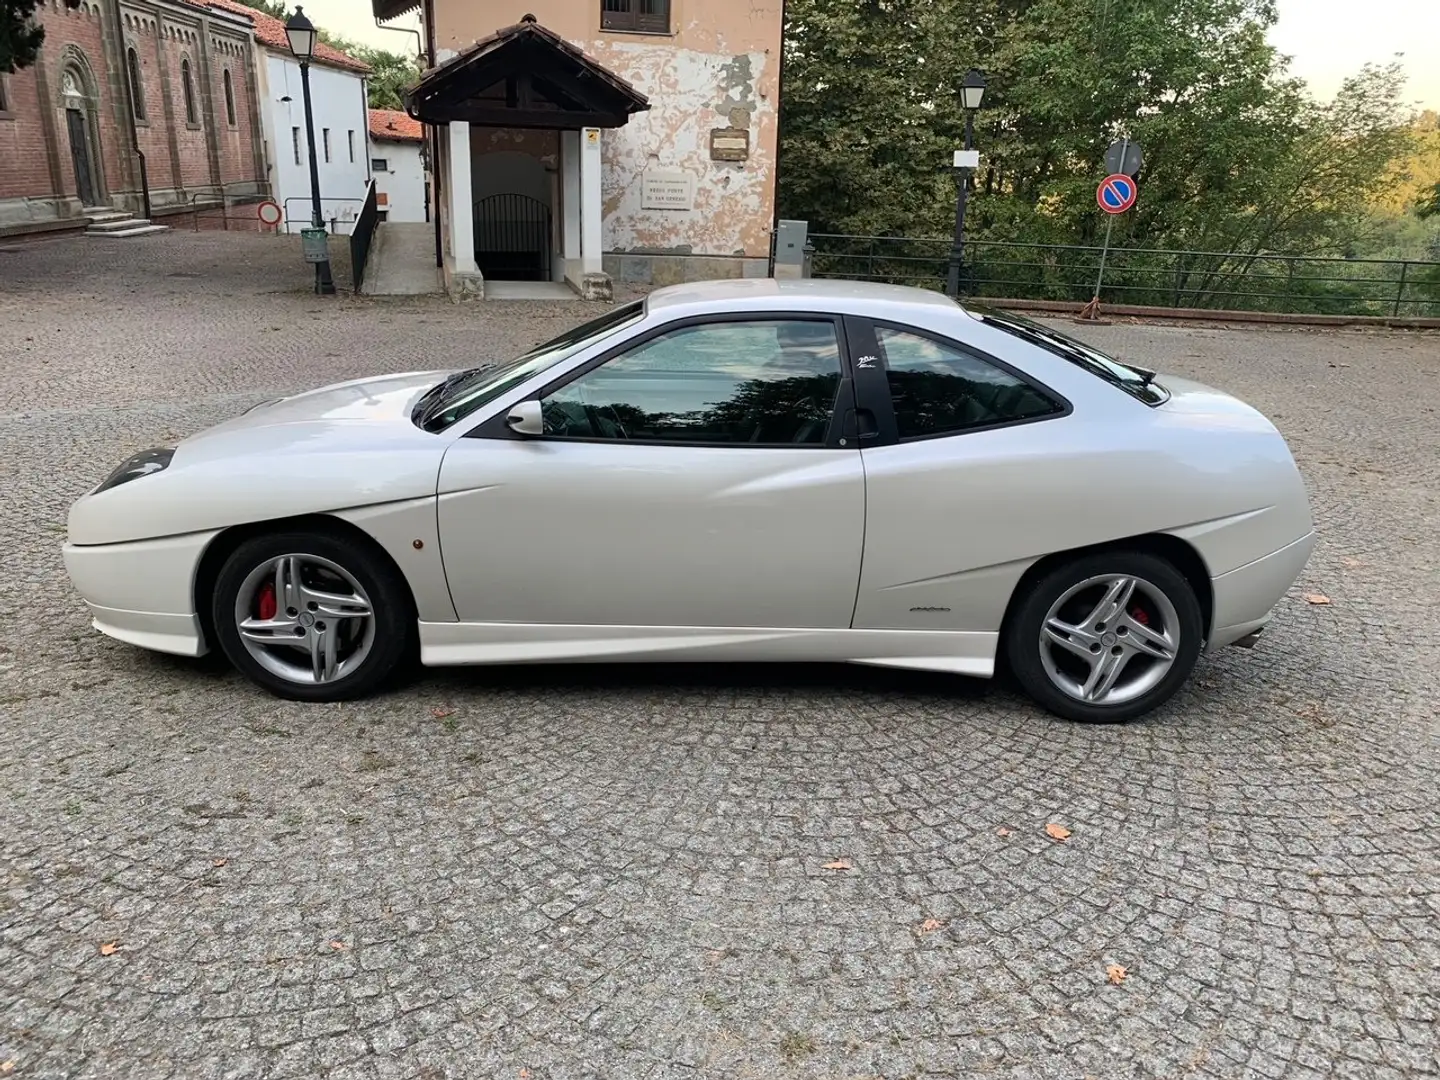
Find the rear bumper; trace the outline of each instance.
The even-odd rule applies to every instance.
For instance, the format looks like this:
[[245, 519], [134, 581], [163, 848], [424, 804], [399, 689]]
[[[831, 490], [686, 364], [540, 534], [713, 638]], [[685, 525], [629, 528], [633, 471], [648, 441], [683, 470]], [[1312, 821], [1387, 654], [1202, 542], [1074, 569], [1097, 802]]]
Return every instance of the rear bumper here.
[[143, 648], [193, 657], [206, 654], [207, 649], [194, 602], [194, 581], [202, 554], [215, 533], [209, 532], [162, 539], [100, 545], [64, 545], [63, 556], [68, 576], [91, 610], [95, 628], [112, 637]]
[[1241, 643], [1263, 628], [1270, 620], [1274, 607], [1299, 577], [1309, 559], [1315, 543], [1315, 533], [1311, 533], [1273, 553], [1213, 579], [1214, 613], [1210, 647]]

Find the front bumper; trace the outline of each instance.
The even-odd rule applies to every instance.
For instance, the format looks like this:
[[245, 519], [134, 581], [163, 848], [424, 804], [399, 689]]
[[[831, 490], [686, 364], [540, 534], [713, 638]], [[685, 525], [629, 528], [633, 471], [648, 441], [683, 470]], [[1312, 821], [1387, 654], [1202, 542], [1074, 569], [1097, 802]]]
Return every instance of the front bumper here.
[[1213, 630], [1209, 642], [1210, 648], [1238, 643], [1254, 634], [1269, 622], [1274, 607], [1300, 576], [1312, 552], [1316, 538], [1313, 531], [1300, 539], [1266, 556], [1212, 579], [1214, 606]]
[[194, 602], [194, 584], [201, 557], [216, 531], [160, 539], [98, 545], [63, 545], [63, 557], [69, 577], [91, 610], [94, 627], [113, 638], [147, 649], [192, 657], [204, 655], [208, 650]]

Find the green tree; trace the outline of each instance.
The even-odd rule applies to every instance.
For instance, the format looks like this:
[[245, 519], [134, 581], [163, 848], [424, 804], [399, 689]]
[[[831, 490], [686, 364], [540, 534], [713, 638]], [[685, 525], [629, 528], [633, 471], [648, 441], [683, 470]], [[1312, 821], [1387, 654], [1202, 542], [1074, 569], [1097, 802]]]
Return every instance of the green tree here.
[[40, 0], [0, 0], [0, 73], [13, 73], [34, 63], [45, 36], [44, 28], [35, 21], [34, 12]]
[[[967, 226], [977, 238], [1068, 244], [1097, 242], [1104, 223], [1093, 202], [1107, 144], [1124, 133], [1145, 149], [1138, 208], [1117, 222], [1116, 242], [1127, 245], [1237, 251], [1248, 257], [1271, 251], [1343, 252], [1353, 247], [1368, 207], [1409, 145], [1398, 66], [1365, 68], [1329, 105], [1313, 102], [1266, 38], [1276, 14], [1271, 0], [871, 0], [843, 6], [823, 0], [789, 0], [779, 201], [784, 215], [809, 219], [815, 231], [944, 236], [953, 221], [954, 181], [946, 165], [964, 130], [956, 92], [962, 72], [972, 65], [986, 71], [990, 86], [976, 128], [983, 159]], [[1234, 269], [1211, 261], [1201, 278], [1213, 279]]]
[[417, 58], [367, 46], [351, 45], [343, 51], [369, 65], [372, 69], [367, 82], [368, 103], [371, 108], [382, 109], [403, 109], [402, 92], [417, 83], [422, 72]]

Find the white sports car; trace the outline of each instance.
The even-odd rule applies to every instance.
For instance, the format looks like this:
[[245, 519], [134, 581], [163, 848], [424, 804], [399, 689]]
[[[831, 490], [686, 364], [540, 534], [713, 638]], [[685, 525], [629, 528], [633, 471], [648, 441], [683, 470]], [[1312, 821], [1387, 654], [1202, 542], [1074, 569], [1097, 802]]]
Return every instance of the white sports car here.
[[1260, 413], [1222, 392], [1121, 363], [1046, 326], [915, 289], [836, 282], [730, 281], [671, 287], [619, 307], [505, 364], [360, 379], [272, 401], [170, 447], [138, 453], [72, 506], [63, 558], [100, 631], [141, 647], [196, 657], [217, 646], [251, 680], [283, 697], [317, 701], [357, 697], [382, 685], [414, 653], [426, 665], [569, 661], [839, 661], [990, 677], [1003, 662], [1039, 704], [1074, 720], [1123, 720], [1153, 709], [1177, 691], [1206, 647], [1252, 643], [1312, 552], [1313, 526], [1305, 488], [1284, 439]]

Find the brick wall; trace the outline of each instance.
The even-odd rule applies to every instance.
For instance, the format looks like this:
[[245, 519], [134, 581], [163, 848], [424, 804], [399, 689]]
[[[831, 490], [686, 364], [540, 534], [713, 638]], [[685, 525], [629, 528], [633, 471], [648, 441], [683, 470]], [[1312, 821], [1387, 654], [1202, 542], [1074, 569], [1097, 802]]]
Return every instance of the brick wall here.
[[[116, 122], [111, 103], [108, 67], [103, 47], [100, 8], [88, 2], [73, 10], [47, 0], [35, 12], [47, 33], [40, 57], [32, 67], [5, 77], [8, 108], [0, 123], [0, 157], [6, 164], [0, 171], [0, 199], [40, 198], [76, 195], [77, 189], [68, 133], [66, 113], [61, 94], [63, 70], [76, 64], [85, 74], [80, 83], [90, 103], [87, 111], [93, 125], [89, 149], [99, 171], [103, 170], [100, 196], [111, 186], [122, 186], [121, 157], [126, 141]], [[57, 189], [52, 174], [45, 127], [46, 117], [53, 122], [61, 183]]]
[[[251, 90], [249, 47], [241, 40], [217, 36], [211, 42], [212, 92], [222, 183], [255, 180], [252, 112], [250, 104]], [[225, 77], [227, 71], [230, 77], [231, 99], [234, 105], [235, 124], [230, 124], [226, 106]]]
[[165, 189], [178, 187], [179, 178], [172, 161], [168, 138], [169, 122], [166, 110], [166, 79], [161, 63], [161, 40], [158, 21], [153, 13], [125, 8], [123, 15], [125, 24], [124, 33], [127, 49], [134, 48], [140, 76], [138, 96], [142, 105], [143, 117], [136, 120], [137, 142], [145, 156], [149, 183], [152, 189]]
[[36, 73], [32, 68], [10, 75], [0, 75], [4, 91], [5, 111], [0, 113], [0, 160], [5, 164], [0, 170], [0, 199], [53, 195], [53, 183], [46, 148], [46, 135], [41, 120]]
[[[75, 10], [64, 7], [63, 0], [43, 0], [35, 15], [47, 31], [38, 62], [23, 71], [3, 76], [4, 103], [0, 110], [0, 231], [42, 223], [76, 214], [77, 184], [70, 145], [62, 78], [66, 69], [79, 71], [100, 200], [139, 202], [138, 165], [131, 150], [128, 117], [129, 50], [135, 51], [139, 77], [136, 140], [145, 156], [150, 187], [158, 205], [219, 183], [255, 181], [253, 95], [254, 49], [248, 26], [230, 25], [225, 16], [211, 17], [208, 39], [203, 30], [205, 16], [136, 0], [124, 2], [118, 34], [110, 35], [111, 7], [86, 0]], [[181, 63], [189, 60], [196, 124], [187, 120]], [[236, 121], [231, 125], [226, 107], [225, 74], [228, 70]]]

